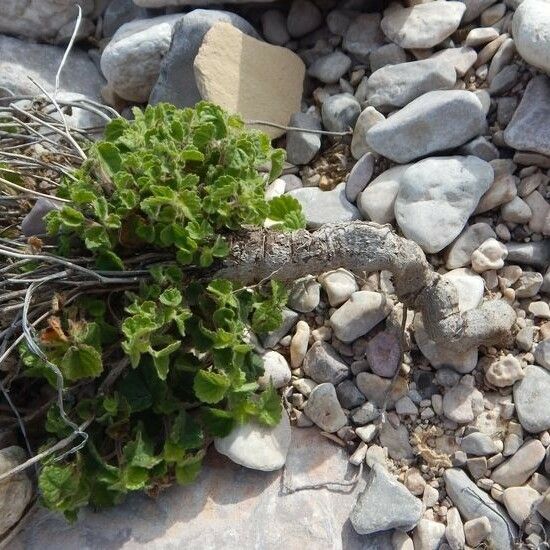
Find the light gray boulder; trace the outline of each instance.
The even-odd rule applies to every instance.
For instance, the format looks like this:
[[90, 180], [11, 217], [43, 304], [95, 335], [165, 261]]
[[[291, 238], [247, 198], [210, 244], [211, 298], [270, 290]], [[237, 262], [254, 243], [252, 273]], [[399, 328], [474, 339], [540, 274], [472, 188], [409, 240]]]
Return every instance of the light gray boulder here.
[[409, 167], [402, 176], [395, 204], [395, 211], [397, 223], [406, 237], [415, 241], [428, 253], [439, 252], [454, 240], [464, 228], [469, 217], [474, 211], [481, 197], [493, 182], [494, 172], [490, 164], [476, 157], [471, 156], [465, 157], [455, 156], [453, 157], [433, 157], [422, 160]]
[[472, 92], [460, 90], [439, 90], [429, 92], [415, 99], [395, 114], [370, 128], [366, 137], [368, 145], [376, 152], [398, 163], [402, 164], [437, 151], [442, 151], [460, 146], [483, 133], [486, 128], [486, 120], [484, 111], [480, 102]]
[[514, 13], [512, 30], [515, 44], [518, 52], [526, 62], [546, 72], [550, 72], [550, 3], [545, 0], [524, 0]]
[[530, 433], [538, 433], [550, 428], [550, 407], [548, 407], [548, 397], [550, 394], [550, 371], [535, 365], [529, 365], [524, 370], [524, 378], [515, 384], [513, 393], [514, 397], [514, 402], [519, 420], [523, 428]]

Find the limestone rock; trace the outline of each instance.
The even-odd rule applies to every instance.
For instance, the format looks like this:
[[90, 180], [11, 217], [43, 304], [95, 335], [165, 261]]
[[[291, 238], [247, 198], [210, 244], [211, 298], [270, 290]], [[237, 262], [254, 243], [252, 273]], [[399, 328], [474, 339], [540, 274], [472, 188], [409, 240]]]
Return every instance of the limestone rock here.
[[446, 267], [450, 270], [469, 265], [472, 252], [478, 248], [485, 241], [490, 238], [495, 238], [496, 234], [490, 225], [486, 223], [480, 222], [467, 227], [453, 243], [448, 247], [447, 252]]
[[342, 46], [343, 50], [351, 54], [361, 62], [367, 62], [371, 52], [382, 46], [384, 42], [384, 38], [380, 28], [380, 15], [376, 13], [365, 13], [353, 18], [344, 35]]
[[439, 0], [432, 2], [418, 4], [405, 8], [398, 4], [392, 4], [385, 12], [381, 23], [381, 27], [385, 35], [393, 42], [404, 48], [430, 48], [438, 44], [453, 33], [458, 27], [466, 8], [461, 2], [449, 1], [444, 4]]
[[483, 394], [473, 386], [473, 380], [471, 376], [465, 376], [457, 385], [445, 392], [443, 399], [443, 410], [444, 414], [448, 419], [460, 424], [464, 424], [471, 423], [484, 410], [483, 399]]
[[525, 377], [514, 385], [514, 402], [520, 423], [524, 429], [531, 433], [538, 433], [550, 428], [550, 407], [548, 407], [548, 397], [550, 394], [550, 371], [535, 365], [529, 365], [523, 371]]
[[490, 270], [498, 270], [504, 267], [504, 261], [508, 254], [508, 252], [505, 245], [493, 238], [490, 238], [479, 246], [472, 254], [471, 258], [473, 271], [480, 273]]
[[461, 516], [467, 521], [483, 516], [487, 517], [491, 526], [491, 533], [488, 540], [499, 550], [514, 550], [514, 542], [517, 532], [516, 526], [508, 516], [505, 510], [491, 498], [472, 481], [468, 477], [464, 471], [452, 468], [445, 471], [444, 475], [445, 485], [448, 496], [460, 512]]
[[510, 458], [495, 469], [492, 474], [491, 477], [494, 482], [498, 483], [503, 487], [517, 487], [522, 485], [527, 482], [531, 475], [534, 473], [545, 458], [545, 449], [539, 440], [534, 439], [527, 442]]
[[365, 356], [373, 372], [378, 375], [387, 378], [392, 378], [399, 367], [400, 355], [400, 342], [399, 338], [395, 332], [390, 330], [386, 330], [379, 333], [370, 340], [367, 345]]
[[[7, 479], [0, 484], [0, 535], [4, 534], [7, 530], [17, 523], [30, 501], [33, 494], [33, 485], [26, 472], [24, 471]], [[27, 458], [23, 449], [16, 446], [9, 446], [0, 450], [0, 475], [14, 468], [25, 461]]]
[[374, 464], [367, 478], [366, 488], [359, 498], [350, 515], [350, 520], [355, 530], [361, 534], [368, 534], [397, 528], [407, 531], [413, 528], [420, 520], [422, 513], [422, 502], [415, 497], [380, 464]]
[[323, 102], [322, 109], [322, 116], [323, 124], [327, 130], [335, 132], [343, 132], [353, 128], [361, 112], [361, 106], [357, 99], [352, 95], [348, 93], [334, 94], [328, 98]]
[[517, 358], [510, 354], [507, 355], [507, 356], [491, 364], [485, 374], [487, 381], [494, 386], [501, 388], [511, 386], [516, 382], [523, 379], [524, 375], [521, 364]]
[[281, 420], [278, 425], [273, 428], [251, 422], [235, 427], [229, 435], [223, 438], [215, 438], [214, 443], [216, 450], [220, 453], [229, 457], [233, 462], [252, 469], [266, 471], [272, 471], [281, 468], [285, 463], [291, 439], [291, 431], [289, 419], [287, 413], [283, 409]]
[[371, 179], [374, 168], [374, 155], [371, 153], [367, 153], [361, 157], [351, 170], [345, 185], [346, 197], [350, 202], [355, 202], [358, 196], [365, 188]]
[[264, 373], [258, 380], [260, 387], [268, 387], [271, 382], [276, 389], [286, 386], [290, 382], [291, 376], [291, 372], [288, 364], [283, 355], [275, 351], [268, 351], [262, 356]]
[[[308, 164], [315, 156], [321, 148], [321, 136], [316, 134], [306, 132], [290, 131], [287, 134], [286, 148], [287, 152], [287, 161], [296, 165]], [[292, 114], [289, 122], [289, 126], [303, 128], [313, 130], [321, 130], [321, 125], [319, 119], [307, 113], [300, 113]]]
[[391, 223], [395, 218], [394, 207], [398, 192], [401, 179], [405, 171], [412, 165], [409, 164], [401, 166], [395, 166], [383, 172], [372, 181], [358, 197], [357, 205], [362, 215], [367, 219], [380, 224]]
[[366, 135], [369, 129], [377, 123], [385, 119], [384, 115], [378, 112], [374, 107], [368, 106], [362, 111], [357, 120], [353, 131], [353, 135], [351, 145], [351, 151], [354, 158], [358, 160], [365, 154], [371, 151], [367, 142]]
[[347, 343], [352, 342], [361, 336], [365, 335], [375, 326], [389, 315], [392, 307], [392, 302], [381, 293], [366, 291], [360, 291], [351, 295], [350, 299], [339, 308], [330, 318], [330, 322], [335, 334], [340, 341]]
[[502, 496], [504, 504], [510, 516], [519, 527], [530, 517], [532, 521], [540, 522], [541, 518], [536, 513], [531, 515], [533, 505], [539, 500], [541, 495], [535, 490], [528, 486], [524, 487], [512, 487], [505, 489]]
[[326, 293], [330, 304], [333, 308], [339, 306], [348, 300], [351, 295], [359, 289], [354, 275], [348, 271], [342, 268], [338, 268], [338, 269], [324, 273], [318, 277], [318, 279]]
[[[392, 116], [372, 127], [367, 133], [367, 142], [374, 151], [389, 158], [395, 162], [402, 164], [437, 151], [442, 151], [460, 146], [483, 133], [486, 127], [485, 113], [480, 102], [472, 92], [460, 90], [439, 90], [429, 92], [417, 98]], [[421, 6], [434, 5], [434, 1]]]
[[[510, 147], [523, 151], [528, 151], [550, 155], [550, 128], [547, 122], [550, 118], [550, 77], [540, 75], [531, 79], [526, 88], [521, 101], [504, 133], [504, 140]], [[536, 1], [537, 5], [547, 3]]]
[[447, 62], [431, 59], [385, 66], [372, 73], [368, 80], [368, 103], [377, 108], [388, 108], [404, 106], [414, 99], [427, 92], [453, 88], [456, 81], [456, 72], [454, 66]]
[[295, 281], [292, 286], [289, 293], [288, 305], [293, 309], [300, 312], [305, 313], [313, 311], [320, 304], [320, 291], [321, 285], [317, 282], [313, 276], [307, 276]]
[[360, 214], [356, 207], [346, 199], [345, 187], [345, 183], [341, 183], [330, 191], [323, 191], [316, 187], [306, 187], [293, 190], [289, 194], [298, 200], [300, 203], [309, 228], [315, 229], [326, 223], [340, 223], [360, 219]]
[[101, 69], [111, 88], [117, 95], [126, 100], [141, 103], [146, 102], [158, 77], [162, 58], [169, 48], [173, 29], [176, 22], [182, 17], [181, 13], [170, 15], [132, 21], [121, 26], [114, 35], [103, 51], [101, 58]]
[[441, 523], [424, 518], [422, 518], [419, 522], [414, 532], [413, 539], [415, 550], [438, 550], [443, 542], [445, 534], [445, 525]]
[[458, 236], [476, 207], [481, 196], [489, 187], [493, 180], [493, 169], [490, 164], [475, 157], [455, 157], [436, 157], [425, 159], [414, 164], [402, 176], [395, 204], [396, 220], [404, 235], [418, 243], [426, 252], [435, 253], [440, 251]]
[[329, 382], [333, 384], [337, 384], [346, 378], [349, 373], [349, 367], [329, 344], [325, 342], [320, 341], [314, 343], [306, 354], [303, 364], [303, 369], [306, 375], [307, 375], [318, 383]]
[[524, 60], [528, 63], [546, 72], [550, 72], [550, 4], [544, 0], [524, 0], [520, 5], [514, 14], [512, 31], [517, 50]]
[[[266, 120], [283, 125], [287, 124], [292, 114], [300, 110], [305, 70], [305, 66], [299, 57], [288, 49], [268, 44], [248, 36], [228, 23], [221, 22], [214, 25], [205, 35], [194, 63], [195, 79], [202, 98], [215, 103], [231, 112], [238, 113], [246, 120], [257, 119]], [[274, 138], [283, 134], [284, 130], [266, 127], [260, 128]]]
[[322, 383], [313, 388], [305, 406], [304, 411], [311, 420], [324, 431], [331, 433], [335, 432], [347, 424], [347, 419], [338, 400], [334, 385], [329, 383]]
[[450, 281], [457, 289], [458, 297], [459, 312], [464, 312], [477, 307], [482, 302], [484, 290], [484, 279], [471, 270], [466, 268], [459, 268], [450, 271], [444, 274], [443, 278]]

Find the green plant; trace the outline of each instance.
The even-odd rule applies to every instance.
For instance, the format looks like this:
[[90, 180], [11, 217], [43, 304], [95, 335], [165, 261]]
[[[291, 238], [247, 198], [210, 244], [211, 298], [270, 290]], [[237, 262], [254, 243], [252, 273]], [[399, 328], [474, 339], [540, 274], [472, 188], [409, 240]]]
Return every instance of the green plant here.
[[[277, 425], [281, 414], [280, 398], [273, 388], [260, 389], [256, 380], [262, 373], [262, 362], [247, 339], [248, 330], [262, 334], [279, 327], [287, 294], [283, 286], [275, 281], [253, 287], [237, 287], [231, 281], [209, 278], [210, 266], [230, 254], [230, 233], [261, 225], [269, 218], [280, 230], [294, 230], [306, 224], [298, 202], [289, 195], [265, 201], [265, 185], [281, 173], [284, 151], [272, 148], [266, 134], [245, 129], [241, 120], [204, 101], [192, 109], [179, 109], [165, 104], [134, 111], [134, 120], [115, 119], [106, 127], [104, 139], [92, 145], [82, 166], [62, 181], [57, 194], [71, 202], [47, 216], [48, 231], [57, 237], [60, 253], [68, 257], [93, 256], [99, 270], [123, 270], [130, 259], [134, 265], [143, 257], [153, 257], [153, 263], [147, 266], [149, 277], [131, 289], [118, 293], [107, 308], [105, 301], [87, 295], [64, 309], [39, 334], [39, 343], [49, 361], [60, 368], [66, 387], [65, 410], [74, 423], [87, 422], [88, 441], [82, 449], [59, 460], [48, 459], [42, 466], [38, 482], [44, 504], [73, 520], [82, 505], [101, 507], [117, 504], [129, 491], [144, 490], [152, 494], [175, 481], [189, 484], [198, 474], [206, 447], [214, 437], [227, 435], [235, 425], [252, 419], [269, 426]], [[45, 378], [53, 387], [57, 383], [51, 368], [24, 345], [20, 349], [26, 375]], [[73, 432], [56, 404], [48, 411], [45, 428], [50, 435], [45, 447]]]

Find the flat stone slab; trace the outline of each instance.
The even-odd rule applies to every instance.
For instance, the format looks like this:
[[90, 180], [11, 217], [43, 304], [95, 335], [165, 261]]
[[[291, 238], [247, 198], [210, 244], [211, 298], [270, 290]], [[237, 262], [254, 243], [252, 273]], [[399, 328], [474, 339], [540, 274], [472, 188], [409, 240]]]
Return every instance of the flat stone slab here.
[[[348, 519], [351, 511], [366, 482], [361, 481], [354, 487], [342, 487], [340, 491], [310, 490], [286, 495], [282, 493], [282, 472], [260, 472], [241, 467], [210, 449], [202, 473], [194, 484], [184, 487], [172, 487], [153, 500], [141, 494], [130, 497], [120, 506], [97, 513], [85, 509], [76, 524], [70, 525], [61, 517], [41, 508], [28, 525], [10, 545], [13, 550], [79, 549], [86, 550], [165, 550], [169, 549], [232, 550], [297, 550], [323, 548], [334, 550], [392, 550], [391, 533], [361, 536], [355, 532]], [[358, 470], [348, 463], [345, 451], [320, 435], [318, 428], [304, 429], [294, 428], [283, 481], [290, 487], [352, 478]]]

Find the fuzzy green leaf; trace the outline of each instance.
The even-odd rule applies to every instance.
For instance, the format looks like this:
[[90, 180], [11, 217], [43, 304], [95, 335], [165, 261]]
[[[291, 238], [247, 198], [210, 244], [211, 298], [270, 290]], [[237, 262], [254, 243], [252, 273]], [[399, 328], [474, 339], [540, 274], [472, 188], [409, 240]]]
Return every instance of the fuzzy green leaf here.
[[68, 380], [72, 381], [87, 378], [97, 378], [103, 371], [103, 367], [101, 355], [96, 349], [89, 345], [83, 344], [70, 346], [65, 354], [61, 362], [60, 367], [64, 377]]
[[215, 404], [222, 400], [230, 386], [230, 380], [226, 375], [203, 370], [199, 370], [195, 376], [193, 387], [195, 394], [200, 401], [210, 404]]

